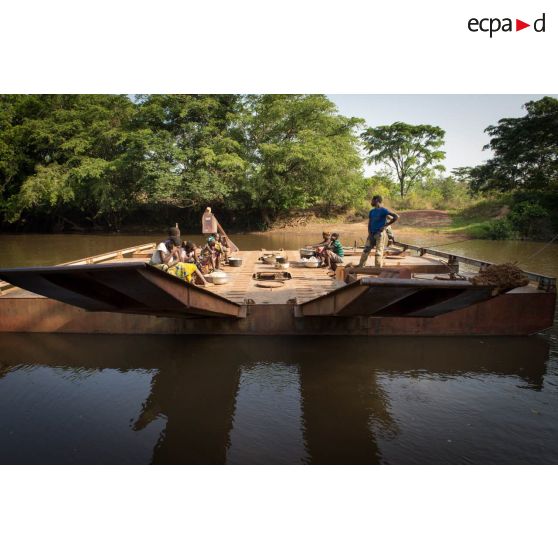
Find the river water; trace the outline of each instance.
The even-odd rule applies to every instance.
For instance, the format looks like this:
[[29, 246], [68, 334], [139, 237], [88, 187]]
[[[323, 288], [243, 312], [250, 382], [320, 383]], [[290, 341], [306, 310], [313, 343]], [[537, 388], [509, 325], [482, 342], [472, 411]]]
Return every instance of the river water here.
[[[0, 334], [0, 463], [229, 463], [233, 464], [378, 463], [558, 463], [558, 323], [549, 331], [526, 338], [487, 338], [218, 337], [37, 334]], [[56, 263], [159, 239], [144, 235], [0, 235], [0, 267]], [[448, 251], [495, 262], [517, 261], [527, 270], [558, 276], [558, 248], [555, 244], [536, 254], [544, 246], [538, 243], [498, 241], [468, 241], [446, 247]], [[242, 249], [295, 248], [316, 239], [305, 234], [246, 235], [232, 237]], [[443, 237], [401, 239], [427, 246], [444, 242]], [[360, 238], [344, 237], [347, 245]]]

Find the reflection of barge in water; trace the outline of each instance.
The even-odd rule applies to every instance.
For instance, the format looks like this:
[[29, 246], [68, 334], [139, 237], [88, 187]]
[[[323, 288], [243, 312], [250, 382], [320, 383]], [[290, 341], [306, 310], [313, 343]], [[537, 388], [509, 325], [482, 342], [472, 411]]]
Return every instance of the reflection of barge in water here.
[[[283, 253], [292, 263], [289, 272], [292, 277], [274, 288], [267, 288], [257, 277], [258, 273], [275, 271], [272, 265], [261, 262], [262, 251], [239, 252], [244, 262], [241, 267], [227, 267], [229, 283], [205, 288], [192, 285], [150, 266], [147, 262], [154, 245], [148, 244], [55, 266], [0, 270], [0, 278], [7, 282], [0, 285], [0, 332], [23, 332], [229, 334], [448, 335], [526, 335], [549, 328], [553, 323], [556, 294], [556, 279], [526, 272], [530, 281], [528, 285], [498, 295], [492, 287], [475, 285], [465, 279], [451, 279], [462, 264], [480, 268], [488, 266], [486, 262], [398, 243], [403, 252], [397, 259], [387, 259], [380, 278], [373, 268], [354, 268], [349, 285], [329, 276], [325, 268], [297, 267], [298, 251], [287, 251]], [[357, 263], [359, 253], [345, 257], [346, 263]]]

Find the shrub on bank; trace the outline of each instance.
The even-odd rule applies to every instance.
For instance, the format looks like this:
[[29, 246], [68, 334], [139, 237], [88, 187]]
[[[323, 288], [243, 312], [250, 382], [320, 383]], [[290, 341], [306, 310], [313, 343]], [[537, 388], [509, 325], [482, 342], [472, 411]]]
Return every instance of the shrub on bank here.
[[494, 240], [508, 240], [517, 238], [517, 234], [508, 219], [505, 218], [488, 222], [482, 225], [479, 231], [478, 235], [480, 238]]
[[520, 237], [537, 239], [546, 237], [551, 233], [550, 212], [537, 202], [523, 201], [513, 205], [511, 210], [507, 218], [511, 227]]

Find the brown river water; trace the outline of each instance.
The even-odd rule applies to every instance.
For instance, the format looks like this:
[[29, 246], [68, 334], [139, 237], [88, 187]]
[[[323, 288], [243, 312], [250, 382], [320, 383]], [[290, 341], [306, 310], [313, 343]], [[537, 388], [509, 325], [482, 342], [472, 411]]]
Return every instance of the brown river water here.
[[[550, 331], [524, 338], [486, 337], [454, 338], [252, 337], [0, 334], [0, 463], [221, 463], [242, 464], [365, 463], [422, 464], [471, 463], [558, 463], [558, 322]], [[0, 267], [52, 264], [159, 239], [144, 235], [1, 235], [0, 240]], [[448, 251], [494, 262], [517, 261], [527, 270], [558, 276], [558, 245], [551, 245], [538, 254], [543, 243], [475, 240], [447, 246]], [[315, 240], [315, 236], [276, 233], [232, 236], [241, 249], [294, 248]], [[442, 236], [400, 239], [426, 246], [444, 243]], [[360, 238], [344, 237], [347, 245]]]

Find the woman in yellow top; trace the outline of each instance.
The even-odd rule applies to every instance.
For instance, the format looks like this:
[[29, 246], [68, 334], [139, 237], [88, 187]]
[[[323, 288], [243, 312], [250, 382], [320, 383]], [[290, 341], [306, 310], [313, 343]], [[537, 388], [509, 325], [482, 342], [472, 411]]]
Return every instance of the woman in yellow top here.
[[194, 243], [188, 242], [184, 243], [179, 256], [180, 261], [173, 266], [169, 268], [168, 273], [177, 277], [190, 283], [197, 282], [206, 285], [208, 284], [199, 269], [197, 264], [195, 263], [197, 259], [196, 254], [196, 247]]
[[173, 266], [169, 268], [168, 273], [188, 282], [191, 283], [195, 275], [199, 274], [204, 284], [206, 283], [204, 277], [199, 272], [196, 264], [179, 262]]

